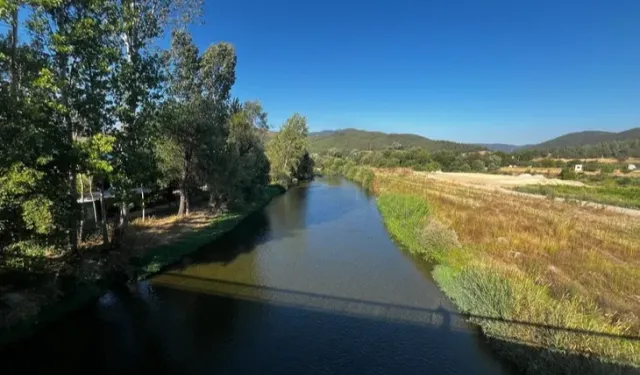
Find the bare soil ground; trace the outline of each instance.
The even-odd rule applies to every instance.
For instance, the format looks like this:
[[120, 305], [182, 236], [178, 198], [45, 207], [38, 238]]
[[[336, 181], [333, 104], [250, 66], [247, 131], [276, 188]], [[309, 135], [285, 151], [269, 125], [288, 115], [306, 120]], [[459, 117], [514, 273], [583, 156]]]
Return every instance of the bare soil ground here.
[[415, 172], [415, 174], [442, 181], [446, 181], [459, 183], [467, 185], [474, 185], [498, 187], [512, 187], [528, 185], [561, 185], [584, 186], [583, 182], [575, 181], [568, 181], [551, 178], [547, 178], [541, 175], [522, 174], [517, 176], [484, 174], [480, 173], [437, 173]]

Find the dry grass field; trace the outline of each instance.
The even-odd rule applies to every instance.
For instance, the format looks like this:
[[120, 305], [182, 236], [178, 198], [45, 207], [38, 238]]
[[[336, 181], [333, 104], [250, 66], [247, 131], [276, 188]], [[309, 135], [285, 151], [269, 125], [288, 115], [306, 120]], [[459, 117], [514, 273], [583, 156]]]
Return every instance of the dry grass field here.
[[583, 186], [583, 182], [562, 180], [554, 178], [547, 178], [541, 174], [532, 175], [530, 174], [521, 174], [516, 176], [481, 173], [443, 172], [436, 173], [420, 172], [414, 172], [413, 176], [423, 176], [427, 178], [448, 182], [453, 182], [462, 184], [498, 187], [512, 187], [530, 185], [560, 185]]
[[547, 167], [549, 168], [539, 167], [503, 167], [499, 169], [500, 173], [512, 175], [516, 175], [528, 173], [531, 174], [537, 174], [549, 176], [559, 176], [562, 170], [561, 168]]
[[[386, 222], [398, 212], [405, 216], [405, 211], [386, 196], [416, 196], [428, 206], [429, 218], [417, 225], [408, 225], [403, 221], [395, 228], [387, 222], [391, 233], [411, 251], [425, 255], [438, 263], [433, 275], [445, 292], [466, 312], [533, 324], [535, 326], [478, 321], [488, 335], [533, 346], [586, 355], [616, 362], [640, 364], [640, 219], [617, 213], [566, 203], [515, 195], [434, 178], [406, 170], [377, 170], [373, 186], [380, 198], [379, 205]], [[422, 234], [432, 221], [452, 232], [459, 245], [445, 251], [425, 249], [429, 244]], [[534, 368], [543, 368], [544, 360], [531, 359]], [[585, 331], [579, 334], [572, 330]]]

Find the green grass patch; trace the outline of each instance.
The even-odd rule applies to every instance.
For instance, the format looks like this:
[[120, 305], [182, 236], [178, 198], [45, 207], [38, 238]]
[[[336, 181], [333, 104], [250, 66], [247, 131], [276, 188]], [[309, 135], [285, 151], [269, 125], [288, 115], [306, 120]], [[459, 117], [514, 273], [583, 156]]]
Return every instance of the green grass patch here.
[[433, 273], [434, 278], [441, 288], [463, 312], [470, 314], [470, 320], [480, 326], [503, 358], [512, 363], [525, 373], [563, 374], [567, 373], [598, 374], [632, 373], [640, 363], [640, 341], [623, 337], [631, 332], [630, 327], [620, 323], [613, 323], [599, 311], [593, 302], [579, 297], [557, 299], [552, 297], [546, 286], [537, 284], [522, 274], [497, 268], [491, 265], [474, 262], [465, 267], [457, 268], [441, 265], [436, 266]]
[[595, 186], [542, 185], [533, 185], [516, 187], [515, 190], [520, 192], [529, 193], [574, 200], [578, 200], [617, 206], [628, 208], [640, 209], [640, 187], [631, 183], [627, 185], [612, 184]]
[[377, 198], [377, 205], [387, 229], [391, 236], [406, 250], [413, 254], [417, 254], [429, 260], [457, 264], [463, 261], [464, 255], [460, 250], [460, 245], [456, 233], [432, 218], [430, 205], [420, 196], [405, 194], [384, 193]]

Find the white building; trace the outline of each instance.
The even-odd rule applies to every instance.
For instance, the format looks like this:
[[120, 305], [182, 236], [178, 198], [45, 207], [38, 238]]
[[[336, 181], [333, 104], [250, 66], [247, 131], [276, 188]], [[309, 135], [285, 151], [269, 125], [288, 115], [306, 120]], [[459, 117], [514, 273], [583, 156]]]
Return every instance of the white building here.
[[576, 164], [574, 167], [575, 172], [578, 173], [582, 173], [583, 171], [583, 165], [581, 164]]
[[628, 170], [631, 171], [633, 171], [637, 169], [636, 165], [632, 164], [629, 164], [628, 166]]

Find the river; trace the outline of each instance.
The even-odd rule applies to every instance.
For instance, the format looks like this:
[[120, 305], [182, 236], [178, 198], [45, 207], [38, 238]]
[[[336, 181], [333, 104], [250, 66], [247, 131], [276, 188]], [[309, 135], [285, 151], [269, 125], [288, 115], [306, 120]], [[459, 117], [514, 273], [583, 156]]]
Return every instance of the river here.
[[402, 252], [389, 238], [376, 207], [375, 200], [356, 186], [343, 180], [327, 178], [291, 189], [245, 221], [235, 230], [156, 277], [131, 287], [107, 293], [95, 303], [51, 325], [32, 338], [5, 350], [0, 357], [4, 370], [14, 368], [24, 373], [74, 373], [243, 374], [502, 374], [507, 372], [484, 345], [476, 330], [465, 323], [431, 279], [429, 265]]

